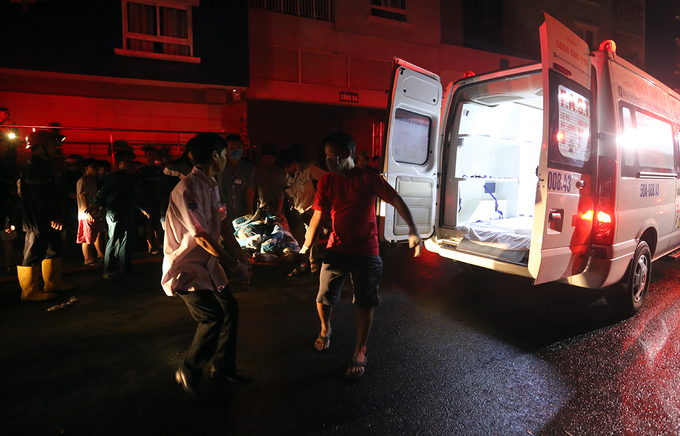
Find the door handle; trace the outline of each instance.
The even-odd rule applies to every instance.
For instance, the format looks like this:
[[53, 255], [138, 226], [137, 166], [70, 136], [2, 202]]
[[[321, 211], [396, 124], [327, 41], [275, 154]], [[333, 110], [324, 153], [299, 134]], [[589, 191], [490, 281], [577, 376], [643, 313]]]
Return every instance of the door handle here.
[[583, 180], [578, 180], [575, 184], [575, 185], [578, 189], [582, 189], [585, 185], [585, 181]]
[[562, 219], [562, 213], [559, 211], [555, 210], [551, 210], [549, 213], [549, 221], [557, 221]]

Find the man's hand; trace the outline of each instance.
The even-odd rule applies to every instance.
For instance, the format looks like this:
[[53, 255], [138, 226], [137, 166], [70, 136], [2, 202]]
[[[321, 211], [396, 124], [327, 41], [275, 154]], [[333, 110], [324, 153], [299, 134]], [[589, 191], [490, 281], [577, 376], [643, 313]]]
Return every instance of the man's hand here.
[[87, 219], [88, 223], [90, 223], [90, 224], [95, 222], [95, 218], [90, 214], [88, 214]]
[[54, 220], [50, 222], [51, 227], [54, 229], [58, 231], [61, 231], [63, 227], [61, 221], [62, 220]]
[[250, 282], [250, 278], [248, 265], [242, 262], [238, 262], [238, 263], [232, 270], [235, 274], [235, 281], [244, 283], [249, 284]]
[[419, 257], [421, 253], [421, 240], [418, 234], [410, 234], [409, 237], [409, 248], [415, 248], [414, 253], [414, 257]]

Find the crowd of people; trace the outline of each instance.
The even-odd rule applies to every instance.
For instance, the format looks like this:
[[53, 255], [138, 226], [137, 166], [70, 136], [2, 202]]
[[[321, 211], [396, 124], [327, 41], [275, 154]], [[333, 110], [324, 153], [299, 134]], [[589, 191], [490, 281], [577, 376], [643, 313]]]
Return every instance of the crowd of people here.
[[[15, 233], [18, 219], [13, 213], [12, 198], [18, 199], [25, 236], [23, 259], [16, 267], [23, 301], [41, 301], [56, 297], [58, 291], [74, 288], [60, 278], [64, 240], [81, 245], [84, 265], [103, 263], [103, 278], [110, 279], [134, 271], [129, 253], [138, 228], [143, 227], [149, 255], [163, 254], [161, 285], [168, 296], [179, 295], [198, 324], [196, 334], [182, 365], [176, 370], [176, 379], [188, 393], [199, 393], [199, 380], [208, 362], [212, 376], [234, 383], [247, 383], [251, 379], [236, 369], [236, 338], [239, 314], [238, 303], [229, 289], [229, 277], [248, 282], [252, 263], [232, 223], [265, 213], [292, 234], [300, 247], [293, 257], [298, 264], [310, 265], [310, 271], [319, 273], [319, 290], [316, 303], [321, 328], [313, 347], [320, 352], [330, 348], [332, 306], [338, 302], [346, 278], [351, 275], [357, 312], [357, 344], [345, 375], [350, 380], [363, 376], [367, 363], [367, 344], [375, 307], [379, 304], [378, 287], [382, 271], [375, 211], [376, 197], [392, 205], [409, 226], [409, 242], [418, 257], [421, 242], [409, 209], [397, 192], [379, 174], [380, 158], [371, 161], [365, 153], [357, 153], [353, 137], [343, 132], [332, 133], [323, 141], [328, 171], [313, 163], [304, 163], [290, 150], [283, 150], [278, 157], [265, 153], [257, 164], [246, 154], [239, 135], [198, 134], [187, 143], [184, 154], [173, 162], [156, 147], [143, 147], [145, 163], [138, 162], [133, 148], [118, 146], [113, 163], [73, 155], [66, 157], [60, 177], [56, 179], [51, 164], [55, 159], [58, 141], [52, 132], [41, 130], [31, 133], [26, 142], [32, 154], [13, 182], [8, 147], [0, 148], [2, 179], [2, 218], [5, 223], [4, 235]], [[329, 234], [323, 257], [317, 243], [325, 226]]]

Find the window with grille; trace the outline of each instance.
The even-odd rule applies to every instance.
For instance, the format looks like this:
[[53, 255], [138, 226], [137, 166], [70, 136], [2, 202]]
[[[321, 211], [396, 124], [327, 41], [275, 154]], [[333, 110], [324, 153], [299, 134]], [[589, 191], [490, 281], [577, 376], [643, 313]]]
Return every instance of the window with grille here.
[[598, 48], [597, 35], [598, 28], [599, 27], [580, 22], [576, 22], [576, 32], [579, 37], [588, 44], [589, 50], [595, 50]]
[[405, 22], [407, 21], [406, 4], [406, 0], [371, 0], [371, 14], [374, 16]]
[[124, 49], [115, 51], [120, 54], [175, 60], [182, 60], [195, 62], [199, 60], [193, 56], [192, 16], [191, 6], [198, 6], [198, 0], [176, 1], [163, 2], [139, 0], [122, 0], [123, 34]]
[[248, 0], [249, 7], [255, 9], [262, 9], [274, 12], [327, 21], [333, 21], [333, 0]]

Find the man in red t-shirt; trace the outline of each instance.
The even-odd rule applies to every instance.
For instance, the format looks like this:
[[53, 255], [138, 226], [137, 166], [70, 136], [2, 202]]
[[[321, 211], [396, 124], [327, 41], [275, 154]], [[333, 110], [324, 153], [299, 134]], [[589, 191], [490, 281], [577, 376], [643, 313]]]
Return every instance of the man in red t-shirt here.
[[378, 235], [375, 210], [376, 196], [392, 205], [409, 226], [409, 247], [415, 247], [415, 257], [420, 255], [420, 238], [409, 209], [397, 192], [378, 174], [354, 166], [355, 142], [349, 134], [337, 131], [324, 139], [327, 166], [330, 171], [319, 180], [314, 205], [314, 214], [310, 222], [305, 241], [300, 253], [305, 255], [318, 236], [324, 216], [330, 211], [332, 222], [332, 230], [327, 246], [327, 252], [321, 270], [319, 292], [316, 301], [322, 329], [314, 346], [319, 351], [326, 350], [330, 346], [332, 305], [339, 300], [346, 277], [351, 273], [354, 290], [354, 303], [357, 308], [357, 342], [354, 354], [346, 372], [347, 379], [357, 379], [364, 374], [367, 361], [366, 354], [367, 342], [372, 324], [374, 307], [379, 304], [378, 286], [382, 273], [382, 260], [379, 254]]

